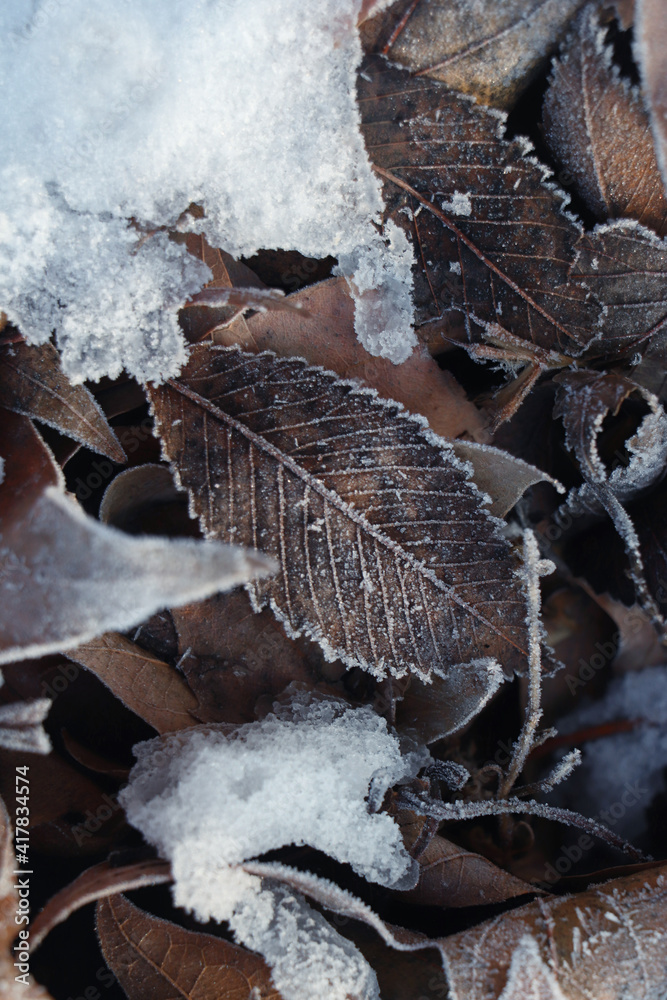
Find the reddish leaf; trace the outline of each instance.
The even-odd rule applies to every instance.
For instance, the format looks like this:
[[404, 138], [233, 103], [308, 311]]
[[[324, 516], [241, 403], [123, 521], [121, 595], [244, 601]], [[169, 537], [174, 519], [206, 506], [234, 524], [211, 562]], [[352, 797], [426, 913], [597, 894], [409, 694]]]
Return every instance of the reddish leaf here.
[[129, 708], [160, 733], [175, 731], [198, 724], [199, 720], [196, 715], [197, 697], [174, 668], [148, 653], [118, 633], [109, 632], [69, 652], [69, 658], [90, 670]]
[[98, 904], [96, 915], [98, 936], [105, 959], [129, 997], [135, 1000], [171, 1000], [176, 996], [185, 1000], [281, 1000], [272, 984], [269, 971], [261, 958], [222, 939], [207, 934], [192, 932], [140, 910], [122, 896], [113, 896]]
[[[420, 867], [419, 884], [413, 889], [401, 894], [401, 898], [419, 904], [454, 908], [498, 903], [517, 896], [539, 892], [535, 887], [506, 872], [481, 855], [470, 852], [437, 834], [432, 837], [423, 850], [415, 855]], [[406, 810], [398, 817], [405, 843], [409, 850], [415, 849], [426, 820]]]

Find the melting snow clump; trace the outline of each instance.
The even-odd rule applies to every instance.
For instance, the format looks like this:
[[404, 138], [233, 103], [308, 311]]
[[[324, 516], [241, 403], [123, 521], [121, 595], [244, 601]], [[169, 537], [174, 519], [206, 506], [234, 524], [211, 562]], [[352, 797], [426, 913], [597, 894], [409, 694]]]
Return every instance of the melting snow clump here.
[[413, 777], [429, 758], [425, 750], [402, 751], [398, 739], [387, 730], [386, 722], [369, 708], [352, 708], [342, 701], [297, 692], [288, 706], [278, 706], [261, 721], [237, 727], [223, 725], [200, 727], [144, 743], [136, 748], [138, 761], [120, 798], [129, 820], [173, 864], [175, 904], [193, 910], [199, 919], [229, 921], [239, 941], [264, 954], [272, 966], [275, 983], [287, 1000], [320, 996], [377, 996], [374, 976], [360, 954], [295, 892], [243, 870], [242, 862], [287, 845], [309, 845], [350, 866], [366, 879], [386, 886], [407, 887], [416, 883], [416, 865], [405, 849], [398, 826], [387, 813], [373, 812], [390, 786]]
[[[361, 0], [242, 0], [99, 0], [95, 1], [14, 0], [0, 8], [0, 86], [5, 110], [0, 127], [4, 157], [0, 169], [0, 305], [31, 343], [43, 343], [55, 328], [67, 372], [76, 380], [116, 374], [124, 367], [141, 379], [162, 379], [176, 374], [184, 361], [184, 344], [177, 322], [178, 306], [210, 278], [210, 271], [159, 230], [178, 225], [205, 232], [209, 242], [239, 256], [264, 248], [296, 249], [315, 258], [335, 254], [357, 301], [356, 331], [367, 348], [400, 363], [417, 343], [411, 327], [412, 250], [405, 234], [391, 223], [380, 233], [381, 189], [364, 150], [355, 95], [356, 71], [362, 56], [356, 25]], [[180, 218], [192, 202], [204, 207], [205, 219]]]

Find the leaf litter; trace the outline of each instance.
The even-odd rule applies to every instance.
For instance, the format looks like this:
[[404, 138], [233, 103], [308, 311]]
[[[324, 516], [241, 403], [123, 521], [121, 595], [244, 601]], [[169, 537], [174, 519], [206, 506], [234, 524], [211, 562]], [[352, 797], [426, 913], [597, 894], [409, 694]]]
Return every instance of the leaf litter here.
[[[360, 73], [352, 132], [376, 211], [373, 235], [353, 226], [343, 247], [332, 239], [326, 200], [304, 198], [296, 225], [317, 205], [318, 241], [300, 246], [311, 258], [268, 249], [235, 261], [260, 245], [248, 211], [273, 189], [246, 187], [232, 209], [185, 182], [175, 203], [166, 185], [158, 212], [139, 211], [124, 234], [128, 207], [86, 216], [72, 178], [86, 169], [73, 161], [66, 216], [56, 184], [20, 218], [29, 183], [10, 208], [16, 248], [43, 211], [63, 225], [52, 244], [17, 259], [31, 291], [20, 303], [25, 330], [3, 326], [0, 366], [9, 413], [3, 415], [2, 533], [13, 532], [3, 628], [25, 630], [6, 655], [0, 712], [2, 794], [11, 803], [14, 766], [31, 753], [34, 862], [50, 888], [34, 888], [44, 914], [33, 921], [36, 976], [60, 995], [83, 995], [95, 976], [115, 997], [212, 996], [411, 998], [419, 989], [487, 1000], [661, 997], [664, 984], [664, 890], [661, 866], [613, 868], [619, 857], [663, 856], [662, 701], [664, 654], [665, 281], [657, 44], [645, 34], [650, 3], [639, 4], [635, 68], [626, 35], [632, 5], [437, 3], [410, 2], [356, 7], [337, 38], [350, 111], [357, 14], [369, 56]], [[246, 549], [235, 583], [273, 561], [274, 574], [227, 593], [188, 589], [185, 554], [210, 552], [216, 541]], [[54, 926], [72, 938], [70, 914], [96, 898], [105, 980], [97, 963], [65, 987]], [[154, 382], [146, 390], [126, 379], [74, 387], [47, 338], [55, 326], [69, 375], [116, 373], [120, 361]], [[104, 234], [111, 240], [86, 275], [57, 258], [69, 240], [84, 248]], [[29, 518], [45, 502], [40, 562], [25, 560]], [[48, 900], [59, 855], [78, 873]], [[262, 88], [262, 34], [253, 50], [253, 95]], [[297, 183], [264, 220], [266, 232], [289, 208]], [[258, 1], [228, 18], [232, 34], [263, 6]], [[103, 270], [118, 294], [93, 299]], [[550, 653], [541, 621], [541, 588], [548, 599]], [[148, 544], [161, 548], [161, 562], [146, 574]], [[153, 887], [173, 879], [176, 908]], [[201, 929], [183, 910], [224, 920]], [[33, 644], [53, 605], [48, 643]], [[280, 130], [275, 121], [258, 142], [267, 150]], [[162, 463], [145, 432], [153, 424], [163, 450]], [[129, 463], [122, 473], [85, 449]], [[178, 72], [187, 80], [192, 62], [181, 47]], [[279, 145], [296, 126], [290, 102]], [[294, 57], [285, 43], [263, 65]], [[239, 240], [219, 235], [224, 211]], [[58, 11], [49, 45], [71, 14]], [[40, 587], [13, 587], [18, 570]], [[142, 910], [117, 893], [141, 891]], [[131, 115], [110, 141], [128, 139]], [[71, 553], [84, 537], [85, 567]], [[561, 44], [549, 78], [544, 60]]]

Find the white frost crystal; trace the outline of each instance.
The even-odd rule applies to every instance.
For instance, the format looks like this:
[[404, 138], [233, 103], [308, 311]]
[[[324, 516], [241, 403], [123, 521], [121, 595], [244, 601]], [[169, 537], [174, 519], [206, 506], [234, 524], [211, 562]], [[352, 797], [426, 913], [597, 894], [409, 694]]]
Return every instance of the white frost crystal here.
[[210, 277], [208, 269], [155, 230], [173, 226], [191, 202], [205, 206], [206, 218], [195, 224], [212, 243], [238, 256], [265, 247], [292, 249], [317, 257], [335, 254], [357, 300], [356, 328], [366, 347], [397, 362], [406, 359], [416, 341], [411, 326], [412, 249], [402, 231], [390, 224], [381, 235], [375, 226], [382, 210], [381, 187], [369, 164], [360, 132], [354, 85], [361, 52], [356, 23], [361, 0], [243, 0], [95, 0], [11, 0], [0, 7], [0, 64], [2, 163], [0, 167], [0, 306], [33, 344], [46, 341], [55, 328], [68, 373], [76, 379], [117, 374], [123, 366], [142, 380], [174, 376], [184, 361], [184, 345], [177, 323], [178, 306]]
[[[308, 907], [301, 896], [244, 871], [241, 863], [286, 845], [309, 845], [348, 865], [367, 879], [389, 887], [415, 885], [415, 864], [405, 849], [398, 826], [387, 813], [369, 811], [371, 804], [381, 803], [387, 788], [415, 775], [429, 759], [425, 751], [402, 752], [398, 739], [387, 730], [386, 722], [369, 708], [352, 708], [340, 700], [298, 692], [287, 707], [278, 705], [263, 720], [237, 727], [223, 725], [200, 727], [138, 745], [137, 762], [120, 797], [129, 821], [173, 864], [175, 904], [192, 909], [200, 920], [229, 921], [239, 941], [263, 953], [272, 966], [286, 1000], [317, 995], [346, 998], [353, 982], [366, 984], [359, 997], [375, 997], [374, 977], [359, 953]], [[341, 994], [329, 987], [320, 994], [312, 984], [332, 983], [339, 976]]]

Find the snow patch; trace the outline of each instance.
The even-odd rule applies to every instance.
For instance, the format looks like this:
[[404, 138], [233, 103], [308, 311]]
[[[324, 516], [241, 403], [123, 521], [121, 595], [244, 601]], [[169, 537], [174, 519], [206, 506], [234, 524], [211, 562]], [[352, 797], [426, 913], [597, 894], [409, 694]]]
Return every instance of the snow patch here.
[[[361, 0], [245, 0], [244, 4], [201, 0], [70, 1], [17, 0], [0, 10], [3, 165], [0, 169], [0, 305], [31, 343], [44, 343], [55, 329], [68, 374], [78, 380], [116, 374], [124, 367], [141, 379], [163, 379], [177, 373], [184, 360], [184, 344], [177, 322], [178, 306], [209, 279], [211, 273], [158, 230], [162, 227], [202, 230], [210, 242], [237, 256], [268, 247], [295, 249], [317, 258], [335, 254], [356, 298], [356, 329], [366, 348], [398, 362], [407, 358], [417, 340], [412, 329], [412, 250], [406, 235], [392, 223], [377, 231], [383, 206], [380, 185], [370, 166], [360, 131], [355, 95], [356, 70], [362, 55], [356, 25]], [[204, 206], [204, 219], [181, 216], [191, 202]]]

